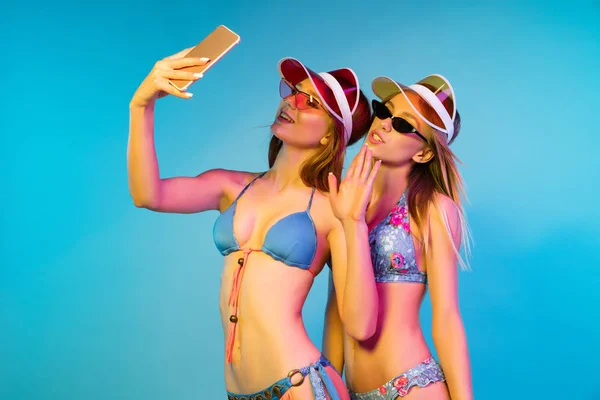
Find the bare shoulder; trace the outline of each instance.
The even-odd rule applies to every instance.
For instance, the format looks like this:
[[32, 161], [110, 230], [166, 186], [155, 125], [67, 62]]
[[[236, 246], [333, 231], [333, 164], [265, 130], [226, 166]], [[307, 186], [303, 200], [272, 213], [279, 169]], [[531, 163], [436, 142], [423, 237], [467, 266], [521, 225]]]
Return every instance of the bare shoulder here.
[[331, 207], [330, 198], [330, 193], [317, 190], [316, 189], [313, 201], [313, 205], [317, 206], [320, 218], [326, 223], [326, 229], [328, 233], [332, 232], [337, 228], [342, 229], [341, 223], [335, 216]]
[[196, 178], [203, 179], [207, 179], [213, 181], [218, 181], [226, 187], [229, 186], [233, 188], [240, 185], [244, 186], [248, 183], [255, 177], [259, 175], [259, 173], [248, 172], [246, 171], [231, 170], [219, 168], [208, 170], [196, 176]]
[[430, 223], [432, 228], [439, 227], [448, 227], [454, 236], [461, 231], [461, 211], [459, 205], [450, 197], [440, 193], [434, 194], [434, 206], [430, 207], [428, 211]]
[[434, 212], [435, 212], [439, 215], [440, 211], [445, 213], [449, 216], [454, 215], [459, 213], [459, 207], [454, 200], [445, 194], [438, 193], [434, 195], [434, 201], [438, 204], [439, 209], [438, 211], [436, 207]]
[[223, 179], [227, 180], [233, 184], [246, 184], [260, 174], [260, 172], [252, 172], [235, 170], [223, 169], [213, 169], [212, 172], [216, 175]]
[[328, 216], [334, 217], [333, 212], [331, 208], [330, 198], [330, 194], [327, 192], [323, 192], [317, 189], [315, 192], [313, 199], [313, 205], [316, 205], [320, 210], [323, 216]]
[[228, 207], [244, 188], [249, 183], [261, 173], [253, 172], [216, 168], [209, 170], [198, 175], [196, 178], [222, 187], [223, 193], [219, 207], [222, 210]]

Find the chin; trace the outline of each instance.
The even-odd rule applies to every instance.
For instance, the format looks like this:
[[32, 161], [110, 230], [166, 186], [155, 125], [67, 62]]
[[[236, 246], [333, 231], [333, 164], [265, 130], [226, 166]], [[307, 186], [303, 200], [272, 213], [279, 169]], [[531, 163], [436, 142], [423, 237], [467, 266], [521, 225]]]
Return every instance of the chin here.
[[271, 133], [276, 137], [281, 140], [285, 142], [286, 141], [286, 137], [289, 136], [288, 129], [285, 129], [287, 128], [276, 121], [274, 122], [273, 122], [270, 128]]
[[381, 160], [383, 165], [384, 164], [391, 165], [396, 165], [397, 161], [394, 157], [384, 151], [381, 151], [384, 149], [373, 149], [372, 158], [373, 156], [373, 162], [375, 162]]
[[370, 146], [369, 144], [368, 148], [372, 149], [372, 156], [374, 161], [380, 160], [382, 157], [383, 156], [385, 158], [384, 154], [375, 146]]
[[294, 132], [286, 127], [276, 123], [271, 126], [271, 131], [272, 135], [280, 140], [287, 146], [296, 148], [301, 147], [306, 147], [300, 142], [299, 144], [297, 134], [296, 137]]

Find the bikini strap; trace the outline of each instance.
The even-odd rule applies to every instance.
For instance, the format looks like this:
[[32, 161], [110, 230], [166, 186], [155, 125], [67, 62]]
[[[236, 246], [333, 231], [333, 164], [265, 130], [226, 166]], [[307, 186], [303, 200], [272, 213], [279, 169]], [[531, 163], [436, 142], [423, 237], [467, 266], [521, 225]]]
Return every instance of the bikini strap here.
[[312, 191], [308, 205], [307, 210], [308, 211], [310, 211], [313, 199], [315, 192], [316, 189], [314, 188], [313, 187]]
[[235, 201], [239, 200], [239, 199], [252, 184], [258, 179], [262, 177], [266, 174], [267, 171], [266, 171], [253, 178], [250, 183], [248, 183], [236, 198]]
[[320, 359], [316, 362], [306, 367], [300, 369], [299, 372], [304, 377], [308, 376], [312, 388], [314, 400], [327, 400], [328, 398], [332, 400], [340, 400], [340, 396], [334, 384], [325, 367], [331, 366], [330, 362], [322, 355], [321, 355]]
[[407, 203], [408, 201], [408, 187], [403, 193], [400, 199], [400, 203]]

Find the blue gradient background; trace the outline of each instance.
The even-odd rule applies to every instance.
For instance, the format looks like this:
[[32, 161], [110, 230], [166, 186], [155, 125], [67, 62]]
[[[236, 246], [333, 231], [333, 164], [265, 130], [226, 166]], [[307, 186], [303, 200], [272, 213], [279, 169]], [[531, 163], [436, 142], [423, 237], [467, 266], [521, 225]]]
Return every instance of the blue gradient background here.
[[[284, 56], [296, 56], [318, 71], [353, 66], [371, 97], [370, 80], [381, 73], [409, 83], [436, 71], [450, 78], [456, 89], [464, 127], [453, 149], [462, 157], [471, 204], [467, 209], [476, 243], [472, 260], [473, 271], [460, 273], [460, 301], [472, 359], [474, 390], [477, 399], [600, 399], [600, 382], [595, 378], [600, 350], [598, 321], [600, 252], [598, 103], [600, 60], [600, 10], [597, 1], [566, 1], [481, 4], [475, 1], [410, 3], [391, 0], [350, 5], [345, 2], [181, 2], [133, 1], [86, 4], [4, 3], [0, 17], [3, 86], [0, 159], [2, 174], [0, 301], [0, 399], [124, 399], [215, 399], [224, 397], [221, 330], [217, 307], [221, 257], [212, 244], [211, 231], [216, 212], [194, 215], [160, 214], [134, 208], [128, 193], [126, 163], [129, 98], [156, 60], [195, 44], [219, 24], [227, 25], [243, 37], [240, 45], [193, 87], [194, 100], [162, 99], [156, 110], [156, 142], [163, 177], [195, 174], [214, 167], [264, 171], [270, 124], [279, 101], [276, 62]], [[320, 345], [327, 274], [318, 276], [303, 313], [310, 336]], [[427, 300], [422, 311], [424, 331], [430, 341], [430, 304]], [[349, 149], [347, 161], [355, 155], [357, 147]]]

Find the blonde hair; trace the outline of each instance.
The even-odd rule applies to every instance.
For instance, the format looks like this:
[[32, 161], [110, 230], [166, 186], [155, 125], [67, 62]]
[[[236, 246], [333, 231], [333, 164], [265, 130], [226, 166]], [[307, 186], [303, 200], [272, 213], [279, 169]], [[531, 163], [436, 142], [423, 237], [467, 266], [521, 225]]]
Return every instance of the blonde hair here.
[[[408, 200], [409, 212], [421, 233], [421, 240], [425, 255], [429, 252], [429, 241], [430, 237], [429, 224], [430, 207], [435, 208], [440, 214], [460, 266], [466, 270], [470, 269], [468, 261], [471, 251], [472, 238], [465, 214], [461, 197], [468, 201], [464, 186], [464, 182], [457, 165], [460, 161], [448, 146], [457, 138], [461, 124], [460, 115], [457, 111], [454, 123], [454, 135], [451, 141], [447, 144], [447, 135], [434, 129], [428, 140], [428, 144], [434, 156], [428, 163], [415, 163], [410, 170], [408, 180]], [[455, 245], [447, 213], [439, 203], [438, 193], [447, 196], [453, 200], [457, 207], [461, 234], [461, 239], [459, 249]], [[418, 99], [419, 108], [424, 116], [435, 125], [444, 126], [434, 109], [415, 93], [412, 97]], [[465, 252], [465, 258], [461, 257], [460, 246]], [[446, 107], [451, 106], [444, 103]]]

